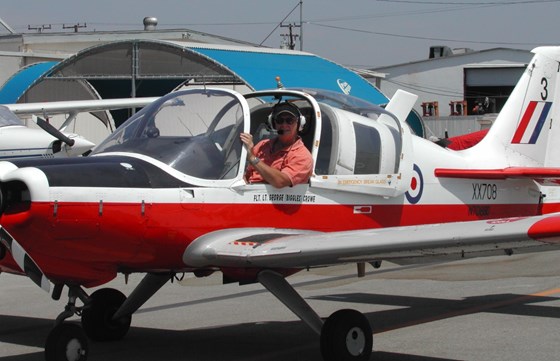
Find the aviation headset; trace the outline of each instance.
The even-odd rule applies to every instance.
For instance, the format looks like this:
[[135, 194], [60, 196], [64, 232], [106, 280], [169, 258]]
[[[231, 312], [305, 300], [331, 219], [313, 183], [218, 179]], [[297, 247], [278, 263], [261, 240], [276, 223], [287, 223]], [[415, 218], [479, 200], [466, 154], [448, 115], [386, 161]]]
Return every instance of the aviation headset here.
[[296, 114], [298, 123], [298, 132], [302, 132], [306, 123], [306, 119], [301, 112], [297, 106], [289, 102], [285, 101], [286, 102], [280, 102], [274, 105], [271, 112], [268, 117], [268, 125], [271, 129], [275, 129], [275, 121], [277, 116], [283, 111], [287, 110], [292, 112]]

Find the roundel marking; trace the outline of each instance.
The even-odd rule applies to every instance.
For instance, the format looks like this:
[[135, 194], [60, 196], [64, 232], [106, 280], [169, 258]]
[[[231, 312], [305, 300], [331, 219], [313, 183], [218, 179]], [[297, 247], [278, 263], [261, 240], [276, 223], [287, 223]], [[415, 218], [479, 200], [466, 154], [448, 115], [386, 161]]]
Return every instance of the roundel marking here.
[[405, 194], [406, 197], [409, 203], [414, 204], [418, 203], [422, 195], [424, 186], [423, 177], [422, 173], [418, 165], [414, 164], [413, 169], [413, 176], [411, 180], [410, 188]]

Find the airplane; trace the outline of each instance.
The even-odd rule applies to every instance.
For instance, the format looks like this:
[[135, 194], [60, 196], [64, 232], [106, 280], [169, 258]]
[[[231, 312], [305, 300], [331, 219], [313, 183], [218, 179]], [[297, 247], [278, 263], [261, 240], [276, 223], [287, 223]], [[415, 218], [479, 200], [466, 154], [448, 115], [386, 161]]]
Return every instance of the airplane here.
[[[7, 160], [21, 158], [29, 158], [40, 157], [44, 158], [80, 156], [92, 149], [96, 145], [78, 134], [64, 132], [66, 128], [75, 118], [78, 113], [125, 108], [140, 107], [147, 105], [157, 98], [126, 98], [119, 99], [68, 101], [41, 103], [24, 103], [0, 105], [0, 160]], [[56, 128], [44, 119], [33, 115], [40, 114], [46, 116], [63, 113], [70, 114], [60, 129]], [[18, 115], [25, 116], [32, 116], [31, 120], [37, 124], [40, 128], [33, 128], [25, 125]]]
[[26, 126], [10, 109], [0, 104], [0, 160], [10, 159], [24, 157], [33, 157], [78, 156], [93, 148], [94, 144], [86, 139], [75, 134], [65, 134], [59, 131], [44, 120], [40, 118], [35, 118], [38, 124], [42, 129], [31, 128]]
[[[336, 311], [323, 320], [290, 284], [287, 277], [305, 269], [350, 263], [379, 265], [384, 259], [399, 264], [438, 261], [560, 249], [560, 155], [555, 151], [560, 129], [554, 118], [558, 114], [560, 47], [537, 47], [534, 56], [487, 135], [474, 147], [460, 151], [450, 150], [413, 134], [404, 121], [418, 97], [399, 90], [384, 109], [348, 96], [315, 89], [297, 90], [284, 88], [241, 94], [231, 89], [191, 88], [167, 94], [138, 111], [86, 157], [0, 161], [0, 271], [25, 275], [58, 300], [66, 287], [69, 300], [46, 340], [45, 353], [46, 360], [86, 360], [89, 352], [88, 338], [99, 341], [122, 339], [130, 328], [133, 313], [178, 274], [191, 273], [200, 278], [221, 271], [225, 283], [260, 283], [318, 335], [323, 360], [370, 360], [373, 338], [370, 321], [358, 311], [347, 309]], [[247, 184], [243, 177], [248, 155], [239, 138], [240, 132], [250, 132], [256, 138], [275, 136], [268, 123], [273, 105], [287, 100], [300, 108], [301, 137], [314, 159], [314, 173], [308, 183], [279, 189], [267, 184]], [[89, 295], [86, 289], [104, 285], [119, 274], [146, 274], [128, 297], [114, 288], [100, 288]], [[81, 316], [81, 326], [63, 321], [75, 315]]]

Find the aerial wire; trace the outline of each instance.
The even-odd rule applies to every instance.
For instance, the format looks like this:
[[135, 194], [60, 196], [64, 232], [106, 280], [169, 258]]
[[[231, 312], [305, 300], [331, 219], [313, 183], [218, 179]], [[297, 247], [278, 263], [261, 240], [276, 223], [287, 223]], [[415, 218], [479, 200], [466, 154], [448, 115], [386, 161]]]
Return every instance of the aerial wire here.
[[474, 1], [470, 2], [458, 1], [459, 2], [447, 1], [433, 1], [411, 0], [376, 0], [381, 2], [402, 3], [418, 4], [437, 5], [506, 5], [529, 4], [559, 2], [560, 0], [531, 0], [509, 1], [488, 1], [478, 2]]
[[274, 28], [259, 45], [260, 46], [262, 46], [265, 41], [272, 35], [289, 16], [300, 6], [300, 2], [298, 2], [298, 4], [281, 20]]
[[451, 42], [473, 43], [476, 44], [496, 44], [519, 45], [535, 45], [535, 43], [512, 42], [494, 41], [477, 41], [456, 39], [438, 38], [424, 37], [420, 36], [408, 35], [404, 35], [391, 33], [379, 32], [357, 29], [343, 27], [330, 25], [321, 24], [312, 22], [308, 22], [308, 23], [316, 26], [336, 29], [363, 33], [393, 37], [426, 40], [433, 40]]

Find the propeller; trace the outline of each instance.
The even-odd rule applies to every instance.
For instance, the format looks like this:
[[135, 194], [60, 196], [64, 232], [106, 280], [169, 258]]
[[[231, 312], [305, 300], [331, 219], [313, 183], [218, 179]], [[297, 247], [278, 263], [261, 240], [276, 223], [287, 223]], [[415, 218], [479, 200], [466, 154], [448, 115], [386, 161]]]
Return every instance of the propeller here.
[[58, 139], [66, 144], [70, 146], [73, 146], [75, 142], [74, 140], [68, 137], [61, 132], [45, 120], [37, 116], [35, 121], [38, 126], [54, 137]]
[[0, 225], [0, 242], [9, 250], [17, 264], [32, 281], [48, 293], [50, 292], [50, 282], [35, 262], [17, 241]]

